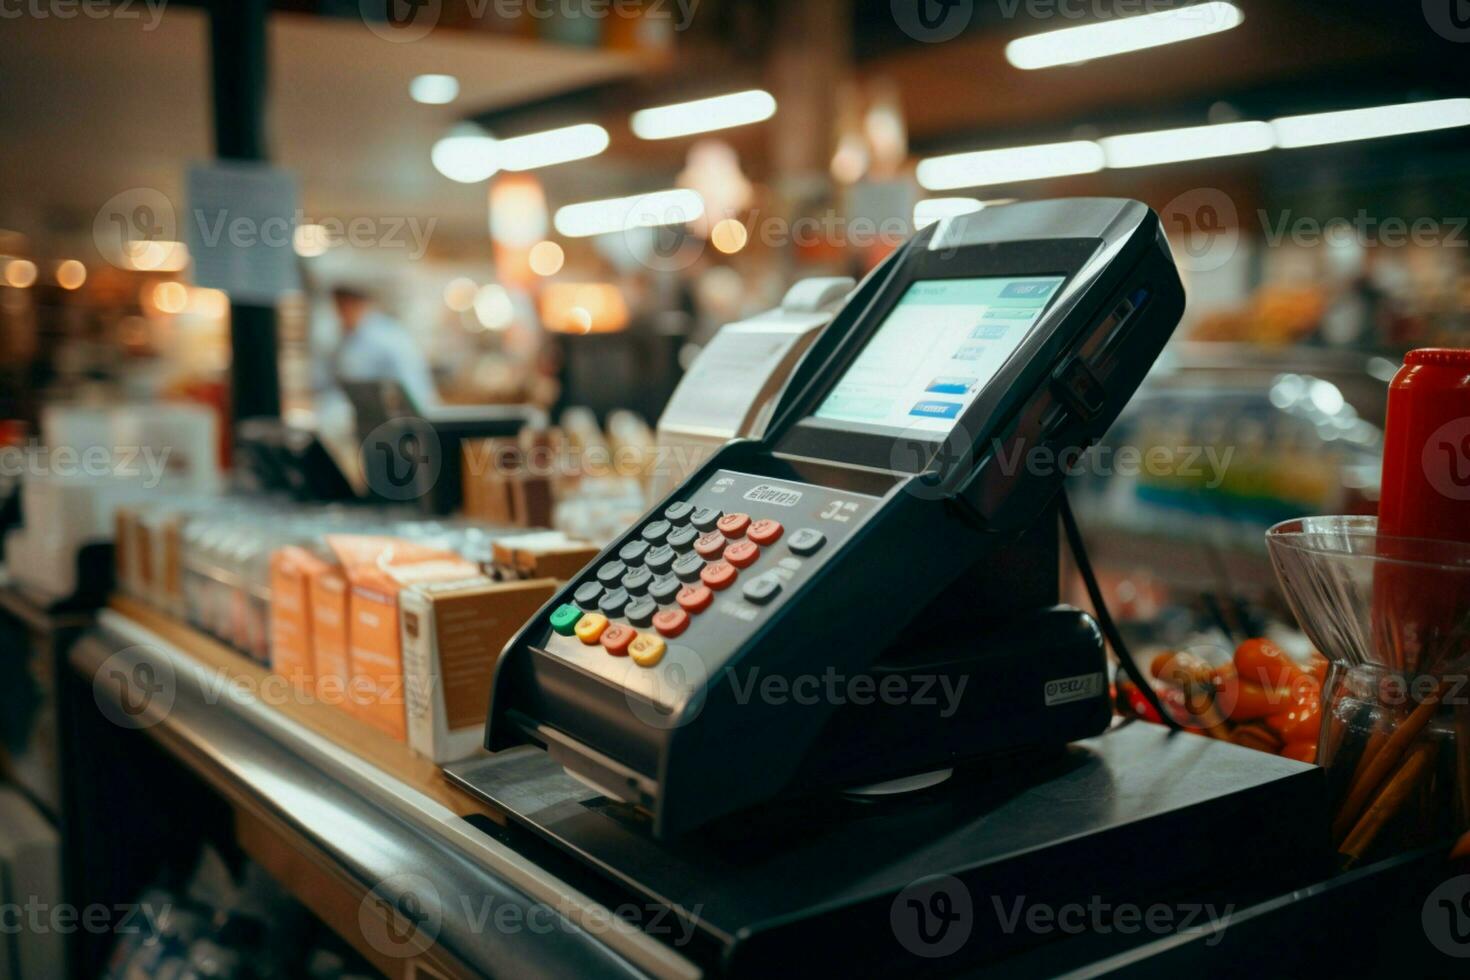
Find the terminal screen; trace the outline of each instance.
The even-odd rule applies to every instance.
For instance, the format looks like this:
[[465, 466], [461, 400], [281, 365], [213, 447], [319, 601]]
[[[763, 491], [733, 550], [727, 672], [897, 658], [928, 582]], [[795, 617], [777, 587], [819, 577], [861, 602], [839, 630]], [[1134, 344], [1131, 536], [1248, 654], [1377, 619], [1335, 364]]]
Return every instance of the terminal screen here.
[[1064, 279], [1059, 276], [922, 280], [911, 285], [816, 411], [814, 417], [831, 422], [854, 423], [896, 433], [923, 432], [943, 436], [949, 433], [956, 421], [1028, 335]]

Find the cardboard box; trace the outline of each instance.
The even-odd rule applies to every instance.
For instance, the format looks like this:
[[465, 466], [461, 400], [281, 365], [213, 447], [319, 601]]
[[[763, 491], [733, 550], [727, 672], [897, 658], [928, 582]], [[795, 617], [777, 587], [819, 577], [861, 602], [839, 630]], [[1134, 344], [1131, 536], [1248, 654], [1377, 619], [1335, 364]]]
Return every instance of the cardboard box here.
[[311, 692], [316, 691], [316, 666], [314, 648], [311, 583], [313, 577], [332, 568], [333, 564], [304, 546], [286, 546], [272, 553], [270, 569], [270, 667], [300, 690]]
[[552, 523], [555, 497], [550, 476], [533, 474], [526, 464], [526, 449], [518, 438], [491, 438], [466, 442], [462, 449], [463, 493], [463, 508], [466, 516], [504, 527], [545, 527]]
[[347, 708], [356, 717], [400, 741], [408, 741], [398, 603], [400, 590], [419, 583], [472, 580], [480, 576], [479, 567], [455, 554], [407, 540], [333, 535], [326, 540], [341, 560], [348, 585], [347, 634], [348, 687]]
[[425, 584], [405, 589], [399, 596], [409, 746], [439, 765], [468, 757], [481, 747], [494, 669], [500, 653], [517, 630], [555, 594], [556, 583], [550, 579], [498, 583], [483, 577], [471, 581]]
[[562, 582], [572, 578], [596, 557], [600, 549], [589, 543], [571, 538], [560, 531], [543, 531], [507, 537], [496, 541], [493, 550], [493, 559], [502, 578], [551, 578]]
[[318, 701], [347, 707], [351, 674], [348, 652], [348, 587], [345, 573], [339, 565], [325, 564], [306, 574], [309, 603], [309, 631], [312, 651], [313, 691]]

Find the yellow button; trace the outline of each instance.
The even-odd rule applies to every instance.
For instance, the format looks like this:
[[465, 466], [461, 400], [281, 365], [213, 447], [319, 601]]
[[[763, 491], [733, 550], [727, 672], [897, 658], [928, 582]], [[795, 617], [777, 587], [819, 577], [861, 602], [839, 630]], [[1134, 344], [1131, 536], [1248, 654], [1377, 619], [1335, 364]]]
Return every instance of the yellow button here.
[[608, 623], [607, 617], [598, 613], [587, 613], [576, 623], [575, 633], [583, 643], [589, 645], [596, 644]]
[[666, 650], [666, 644], [659, 636], [651, 634], [641, 633], [629, 644], [628, 654], [635, 663], [643, 667], [653, 667], [660, 661]]

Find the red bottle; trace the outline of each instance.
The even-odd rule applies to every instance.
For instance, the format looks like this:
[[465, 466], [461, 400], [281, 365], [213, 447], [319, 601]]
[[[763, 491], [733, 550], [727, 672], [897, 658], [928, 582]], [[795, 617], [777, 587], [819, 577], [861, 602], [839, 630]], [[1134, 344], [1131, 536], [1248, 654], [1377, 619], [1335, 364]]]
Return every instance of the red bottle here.
[[1389, 387], [1378, 525], [1381, 534], [1403, 537], [1450, 539], [1470, 542], [1470, 350], [1429, 348], [1410, 351]]
[[[1434, 567], [1441, 562], [1458, 562], [1464, 546], [1448, 542], [1470, 542], [1470, 350], [1422, 349], [1409, 352], [1389, 388], [1376, 554], [1382, 559], [1374, 574], [1373, 631], [1383, 664], [1412, 673], [1440, 674], [1447, 660], [1457, 657], [1462, 646], [1461, 623], [1470, 604], [1466, 576]], [[1437, 539], [1441, 545], [1403, 539]]]

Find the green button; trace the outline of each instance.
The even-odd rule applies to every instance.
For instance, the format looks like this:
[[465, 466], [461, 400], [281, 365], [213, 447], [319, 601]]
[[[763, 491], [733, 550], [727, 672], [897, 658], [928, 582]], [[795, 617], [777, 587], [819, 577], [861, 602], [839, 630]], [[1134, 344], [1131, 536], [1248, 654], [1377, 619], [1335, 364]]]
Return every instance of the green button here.
[[562, 635], [572, 635], [576, 624], [582, 615], [582, 611], [576, 606], [571, 604], [563, 604], [553, 611], [550, 617], [550, 624], [554, 631]]

